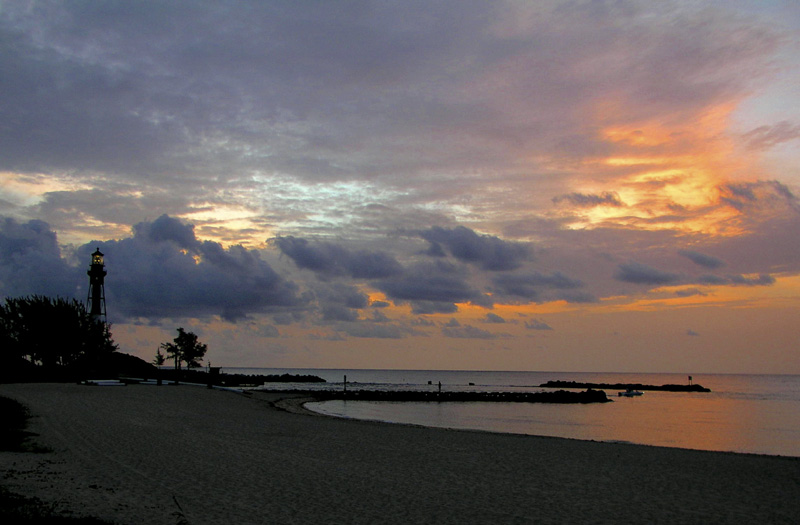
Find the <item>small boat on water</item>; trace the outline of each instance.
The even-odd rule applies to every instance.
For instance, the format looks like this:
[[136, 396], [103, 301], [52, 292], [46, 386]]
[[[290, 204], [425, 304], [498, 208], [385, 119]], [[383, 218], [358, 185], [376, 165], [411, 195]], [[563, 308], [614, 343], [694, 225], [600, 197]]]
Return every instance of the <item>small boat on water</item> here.
[[642, 396], [644, 392], [636, 390], [629, 389], [623, 392], [619, 392], [618, 395], [620, 397], [629, 397]]

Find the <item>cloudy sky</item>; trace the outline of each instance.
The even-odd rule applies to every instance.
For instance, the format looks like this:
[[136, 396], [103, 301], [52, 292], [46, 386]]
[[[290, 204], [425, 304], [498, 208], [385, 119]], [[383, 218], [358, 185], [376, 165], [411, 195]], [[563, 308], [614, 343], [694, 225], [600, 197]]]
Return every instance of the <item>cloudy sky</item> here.
[[108, 317], [121, 350], [151, 360], [159, 344], [173, 338], [179, 325], [200, 335], [213, 365], [284, 367], [800, 373], [800, 4], [792, 0], [700, 0], [405, 1], [121, 2], [0, 1], [0, 297], [43, 294], [86, 299], [89, 254], [99, 247], [106, 257]]

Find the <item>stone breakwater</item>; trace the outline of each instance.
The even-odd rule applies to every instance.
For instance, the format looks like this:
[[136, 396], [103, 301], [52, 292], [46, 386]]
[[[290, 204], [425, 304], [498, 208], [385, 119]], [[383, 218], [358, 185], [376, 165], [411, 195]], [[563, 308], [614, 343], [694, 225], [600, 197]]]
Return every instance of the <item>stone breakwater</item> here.
[[637, 383], [618, 383], [614, 384], [602, 383], [589, 383], [570, 381], [560, 381], [549, 381], [540, 385], [540, 387], [555, 388], [586, 388], [590, 389], [601, 388], [615, 390], [665, 391], [678, 392], [711, 392], [711, 390], [698, 384], [684, 385], [671, 384], [661, 385], [649, 385]]
[[441, 392], [419, 391], [380, 391], [370, 390], [326, 391], [292, 391], [293, 394], [302, 394], [320, 401], [333, 400], [388, 401], [399, 402], [521, 402], [528, 403], [603, 403], [611, 401], [603, 390], [589, 389], [579, 392], [561, 390], [549, 392], [459, 392], [445, 391]]

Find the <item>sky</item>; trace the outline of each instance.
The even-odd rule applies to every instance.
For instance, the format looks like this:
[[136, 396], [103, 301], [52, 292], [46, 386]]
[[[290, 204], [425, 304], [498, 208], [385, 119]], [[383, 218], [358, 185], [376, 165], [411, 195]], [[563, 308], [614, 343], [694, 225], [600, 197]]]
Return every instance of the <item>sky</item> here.
[[148, 360], [183, 327], [209, 346], [205, 362], [225, 367], [454, 369], [711, 373], [800, 373], [800, 4], [794, 1], [497, 0], [121, 2], [0, 1], [0, 298], [37, 294], [87, 299], [89, 255], [98, 248], [105, 254], [108, 321], [120, 350]]

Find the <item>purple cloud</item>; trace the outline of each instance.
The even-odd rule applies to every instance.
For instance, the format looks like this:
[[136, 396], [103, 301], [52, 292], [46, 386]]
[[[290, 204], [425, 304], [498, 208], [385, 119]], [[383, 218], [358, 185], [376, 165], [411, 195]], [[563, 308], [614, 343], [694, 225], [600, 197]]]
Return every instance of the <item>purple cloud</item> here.
[[631, 263], [620, 264], [614, 277], [618, 280], [625, 282], [637, 284], [656, 285], [664, 285], [676, 283], [680, 278], [677, 274], [662, 271], [637, 262], [629, 262]]
[[420, 232], [421, 237], [431, 243], [431, 248], [428, 252], [429, 255], [441, 256], [445, 253], [440, 247], [445, 246], [453, 257], [461, 261], [474, 264], [485, 270], [492, 271], [505, 271], [517, 268], [530, 257], [530, 249], [525, 245], [513, 242], [505, 241], [495, 236], [485, 235], [479, 235], [472, 230], [462, 226], [449, 229], [436, 227]]
[[686, 257], [696, 264], [711, 269], [717, 268], [724, 266], [724, 262], [719, 259], [718, 258], [690, 250], [678, 250], [679, 255]]
[[468, 276], [460, 269], [449, 263], [439, 261], [432, 263], [420, 263], [410, 267], [401, 275], [376, 282], [375, 286], [395, 302], [411, 303], [415, 313], [449, 313], [457, 311], [456, 303], [482, 301], [484, 296], [468, 282]]
[[621, 200], [619, 196], [616, 192], [603, 192], [599, 194], [592, 194], [572, 193], [555, 197], [551, 200], [557, 204], [562, 202], [566, 202], [579, 207], [587, 207], [606, 206], [621, 207], [625, 205]]
[[308, 240], [291, 236], [275, 238], [271, 240], [283, 253], [291, 258], [299, 268], [308, 269], [323, 277], [346, 276], [357, 278], [374, 279], [390, 277], [399, 274], [403, 269], [394, 257], [384, 252], [372, 252], [364, 250], [352, 251], [333, 243], [327, 242], [309, 242]]

